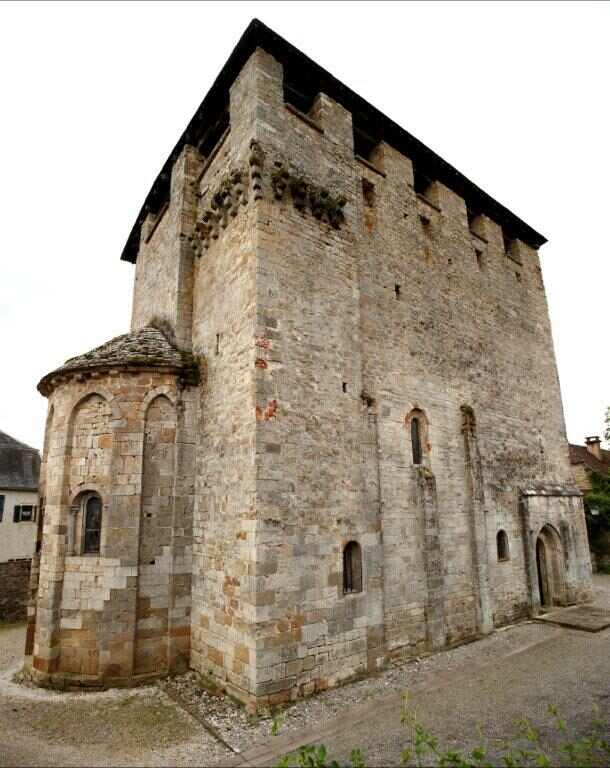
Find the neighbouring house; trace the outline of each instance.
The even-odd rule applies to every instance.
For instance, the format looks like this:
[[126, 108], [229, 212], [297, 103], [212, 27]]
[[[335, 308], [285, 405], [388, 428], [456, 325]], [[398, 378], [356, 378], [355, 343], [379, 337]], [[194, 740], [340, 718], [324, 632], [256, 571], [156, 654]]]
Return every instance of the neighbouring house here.
[[601, 440], [599, 436], [585, 437], [585, 445], [569, 444], [569, 454], [575, 477], [576, 483], [581, 492], [585, 495], [591, 488], [591, 483], [590, 478], [592, 473], [598, 473], [606, 476], [610, 471], [610, 451], [606, 450], [601, 447]]
[[[190, 667], [213, 677], [251, 707], [279, 704], [377, 670], [396, 656], [413, 656], [474, 639], [551, 606], [583, 602], [591, 597], [591, 569], [581, 492], [573, 484], [539, 253], [545, 238], [382, 113], [260, 22], [251, 23], [170, 155], [141, 208], [121, 258], [135, 270], [131, 330], [47, 373], [37, 387], [49, 402], [41, 483], [45, 512], [37, 598], [28, 642], [32, 677], [44, 685], [127, 685]], [[408, 97], [402, 71], [387, 74]]]
[[[610, 476], [610, 451], [602, 448], [600, 436], [585, 437], [585, 445], [569, 444], [570, 459], [573, 469], [577, 485], [584, 496], [591, 490], [591, 475], [595, 473], [606, 476]], [[590, 540], [590, 547], [592, 564], [594, 572], [600, 566], [610, 567], [610, 532], [603, 530], [598, 530]]]
[[39, 508], [38, 487], [41, 458], [39, 452], [0, 431], [0, 620], [18, 620], [25, 619], [31, 561], [36, 547]]

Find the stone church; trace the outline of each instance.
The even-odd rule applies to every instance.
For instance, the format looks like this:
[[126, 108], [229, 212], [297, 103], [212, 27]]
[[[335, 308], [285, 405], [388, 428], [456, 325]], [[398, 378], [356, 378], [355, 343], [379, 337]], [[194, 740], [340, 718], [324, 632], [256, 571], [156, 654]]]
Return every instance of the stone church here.
[[544, 238], [414, 137], [257, 20], [250, 24], [155, 180], [121, 255], [135, 270], [131, 331], [45, 375], [38, 388], [49, 401], [41, 484], [44, 523], [40, 561], [34, 570], [27, 653], [34, 678], [44, 685], [126, 685], [190, 668], [213, 677], [251, 707], [288, 701], [375, 671], [393, 657], [408, 657], [465, 642], [553, 605], [578, 603], [591, 597], [591, 572], [581, 496], [573, 482], [539, 254]]

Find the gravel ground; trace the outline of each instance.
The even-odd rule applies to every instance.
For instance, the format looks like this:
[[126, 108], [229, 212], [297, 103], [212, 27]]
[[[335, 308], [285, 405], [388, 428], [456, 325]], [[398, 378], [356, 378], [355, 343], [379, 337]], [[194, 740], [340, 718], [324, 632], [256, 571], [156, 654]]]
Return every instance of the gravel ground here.
[[[418, 660], [396, 664], [373, 678], [369, 678], [321, 693], [313, 697], [300, 700], [282, 710], [277, 717], [282, 734], [325, 723], [330, 719], [343, 714], [355, 705], [382, 697], [390, 693], [403, 692], [416, 684], [420, 686], [428, 673], [446, 672], [475, 661], [478, 665], [507, 654], [526, 645], [551, 637], [557, 632], [557, 628], [547, 625], [527, 623], [507, 628], [482, 640]], [[161, 684], [165, 690], [169, 689], [190, 706], [195, 707], [199, 713], [237, 753], [272, 738], [273, 717], [254, 717], [246, 713], [245, 709], [227, 697], [215, 695], [206, 690], [204, 681], [194, 671], [184, 675], [166, 680]]]
[[[569, 715], [586, 724], [594, 700], [608, 708], [610, 668], [610, 630], [593, 635], [538, 622], [527, 622], [496, 632], [480, 641], [417, 660], [392, 666], [376, 676], [326, 692], [286, 707], [279, 717], [281, 736], [335, 723], [346, 737], [333, 740], [337, 755], [345, 760], [349, 754], [348, 746], [357, 742], [364, 748], [368, 765], [387, 765], [399, 763], [399, 750], [405, 739], [399, 709], [376, 723], [374, 705], [370, 724], [357, 722], [358, 706], [379, 701], [379, 705], [409, 688], [430, 724], [442, 723], [441, 734], [451, 744], [464, 746], [463, 730], [482, 722], [492, 735], [503, 734], [515, 711], [539, 713], [542, 700], [551, 695], [558, 704], [566, 700]], [[105, 766], [228, 765], [256, 745], [273, 745], [271, 718], [249, 716], [241, 705], [220, 694], [193, 672], [139, 689], [81, 693], [56, 693], [14, 682], [13, 678], [21, 663], [25, 625], [0, 625], [0, 766]], [[596, 576], [596, 604], [610, 607], [610, 577]], [[447, 680], [448, 689], [439, 688], [439, 681]]]

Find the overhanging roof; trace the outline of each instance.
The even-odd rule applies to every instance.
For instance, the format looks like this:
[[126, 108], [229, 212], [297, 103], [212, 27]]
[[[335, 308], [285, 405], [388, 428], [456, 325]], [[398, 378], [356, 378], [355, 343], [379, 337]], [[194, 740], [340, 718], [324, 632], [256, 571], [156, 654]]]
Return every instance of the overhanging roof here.
[[230, 88], [247, 60], [257, 47], [262, 48], [283, 64], [286, 78], [292, 87], [307, 93], [323, 92], [351, 112], [355, 123], [373, 127], [376, 139], [384, 141], [411, 159], [421, 173], [444, 184], [463, 198], [470, 209], [486, 215], [504, 228], [508, 236], [518, 238], [534, 248], [539, 248], [547, 239], [490, 196], [421, 142], [257, 19], [252, 19], [209, 91], [166, 161], [151, 188], [135, 222], [120, 259], [135, 263], [139, 245], [140, 228], [148, 212], [156, 212], [168, 196], [171, 172], [173, 164], [186, 144], [198, 145], [206, 130], [226, 108]]

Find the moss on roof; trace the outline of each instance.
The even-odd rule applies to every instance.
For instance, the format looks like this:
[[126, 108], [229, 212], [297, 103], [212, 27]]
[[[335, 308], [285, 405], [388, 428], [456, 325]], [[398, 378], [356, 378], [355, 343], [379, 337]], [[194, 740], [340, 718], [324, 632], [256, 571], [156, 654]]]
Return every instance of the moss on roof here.
[[131, 366], [182, 368], [186, 364], [183, 354], [170, 342], [162, 331], [152, 326], [148, 326], [137, 331], [119, 336], [92, 350], [81, 355], [68, 359], [65, 363], [42, 378], [38, 386], [39, 391], [45, 395], [49, 392], [51, 379], [55, 376], [64, 375], [72, 372]]

